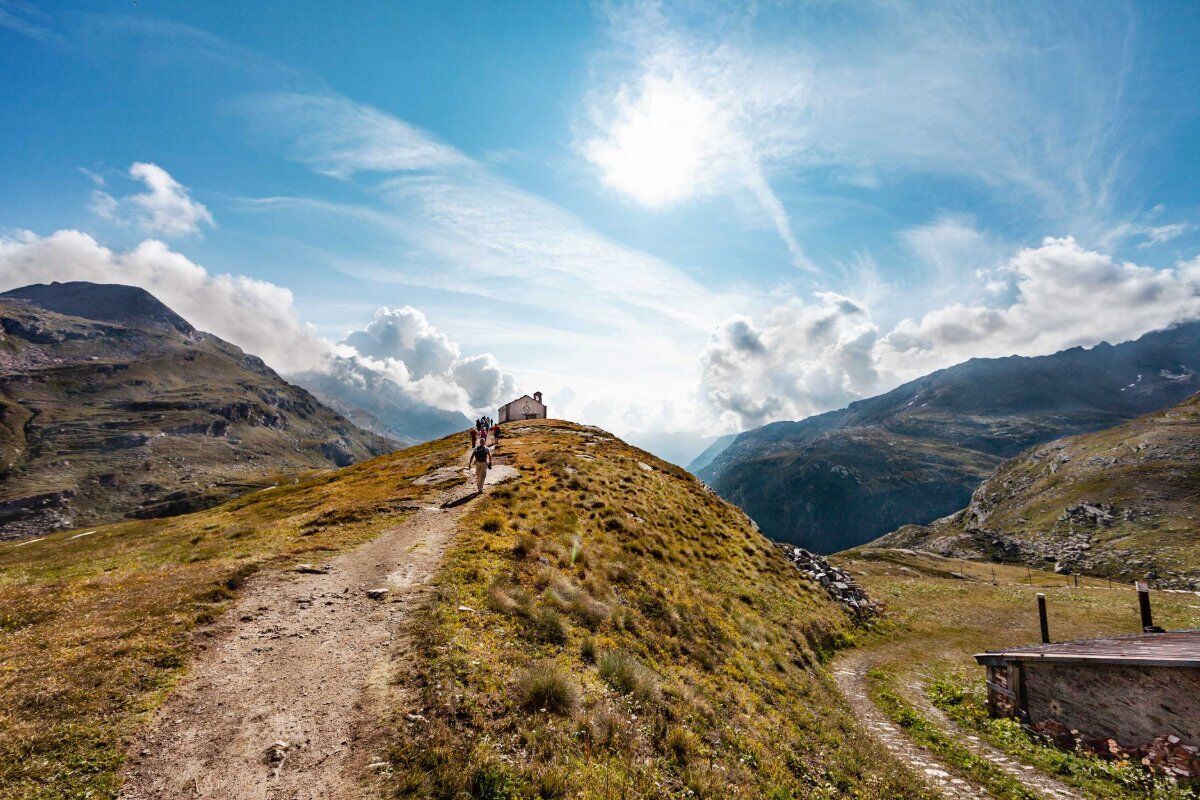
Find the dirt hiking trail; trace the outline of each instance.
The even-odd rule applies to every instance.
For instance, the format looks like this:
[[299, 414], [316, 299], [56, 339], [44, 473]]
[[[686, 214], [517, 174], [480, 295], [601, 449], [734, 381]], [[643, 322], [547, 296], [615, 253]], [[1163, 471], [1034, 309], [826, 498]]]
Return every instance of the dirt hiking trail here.
[[[373, 764], [387, 760], [382, 730], [403, 688], [389, 681], [409, 647], [403, 623], [419, 601], [474, 493], [463, 469], [455, 469], [465, 480], [391, 530], [309, 572], [272, 573], [250, 579], [236, 603], [212, 629], [205, 649], [131, 749], [120, 798], [221, 798], [225, 800], [306, 800], [371, 797], [378, 782]], [[515, 468], [497, 465], [488, 475], [488, 485], [515, 477]]]

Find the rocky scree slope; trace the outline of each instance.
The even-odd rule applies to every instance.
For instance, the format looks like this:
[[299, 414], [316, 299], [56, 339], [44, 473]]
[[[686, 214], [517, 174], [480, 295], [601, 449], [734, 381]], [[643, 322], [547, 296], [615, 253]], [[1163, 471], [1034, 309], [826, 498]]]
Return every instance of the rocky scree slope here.
[[742, 511], [720, 499], [689, 473], [594, 428], [540, 419], [503, 425], [499, 454], [520, 476], [471, 505], [433, 583], [431, 599], [414, 618], [414, 646], [397, 679], [411, 694], [397, 710], [390, 768], [397, 797], [750, 798], [824, 797], [905, 798], [929, 796], [920, 782], [860, 731], [824, 669], [827, 656], [858, 633], [850, 610], [760, 533]]
[[1103, 343], [1089, 349], [1075, 348], [1048, 356], [975, 359], [915, 380], [883, 395], [797, 422], [778, 422], [742, 434], [698, 474], [723, 497], [743, 507], [772, 538], [827, 553], [859, 545], [908, 523], [925, 524], [965, 506], [974, 490], [1000, 463], [1033, 445], [1069, 435], [1105, 429], [1143, 414], [1166, 408], [1200, 390], [1200, 323], [1188, 323], [1115, 346]]
[[394, 441], [363, 431], [319, 403], [311, 394], [284, 381], [257, 358], [216, 337], [197, 330], [144, 290], [125, 286], [73, 283], [29, 286], [0, 295], [0, 540], [122, 518], [163, 516], [209, 506], [231, 496], [302, 471], [343, 466], [396, 448]]
[[1020, 563], [1065, 573], [1078, 572], [1124, 580], [1147, 578], [1161, 587], [1200, 589], [1200, 415], [1200, 395], [1194, 395], [1182, 403], [1104, 431], [1061, 439], [1034, 448], [1005, 463], [975, 491], [967, 508], [926, 526], [906, 526], [873, 542], [872, 546], [920, 549], [942, 555]]

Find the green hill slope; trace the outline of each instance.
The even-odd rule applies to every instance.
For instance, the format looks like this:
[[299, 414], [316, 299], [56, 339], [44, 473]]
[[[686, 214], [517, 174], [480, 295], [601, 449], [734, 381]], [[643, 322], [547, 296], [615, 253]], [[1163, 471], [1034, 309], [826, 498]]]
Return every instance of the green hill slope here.
[[[598, 430], [554, 420], [506, 425], [500, 453], [520, 476], [471, 504], [432, 581], [432, 592], [406, 622], [411, 651], [393, 655], [392, 678], [405, 698], [385, 725], [392, 740], [390, 791], [400, 797], [473, 798], [762, 797], [927, 797], [919, 782], [857, 731], [822, 664], [855, 630], [846, 612], [803, 576], [736, 509], [716, 497], [690, 475]], [[205, 644], [205, 632], [251, 571], [267, 572], [352, 546], [386, 528], [460, 478], [448, 466], [462, 462], [463, 441], [449, 437], [305, 481], [249, 495], [207, 511], [169, 519], [124, 522], [79, 538], [72, 532], [53, 534], [37, 542], [0, 545], [0, 797], [113, 796], [125, 743]]]
[[877, 540], [876, 546], [913, 548], [956, 557], [990, 559], [1129, 580], [1148, 576], [1159, 586], [1200, 589], [1200, 395], [1194, 395], [1181, 404], [1104, 431], [1057, 440], [1008, 461], [977, 489], [966, 509], [926, 526], [906, 526]]

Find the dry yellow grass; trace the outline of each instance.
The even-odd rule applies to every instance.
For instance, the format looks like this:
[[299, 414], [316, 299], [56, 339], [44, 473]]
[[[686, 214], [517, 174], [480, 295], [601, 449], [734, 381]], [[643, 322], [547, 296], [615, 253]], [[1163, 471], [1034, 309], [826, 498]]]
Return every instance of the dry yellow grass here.
[[444, 440], [246, 496], [209, 511], [171, 519], [133, 522], [54, 534], [33, 542], [0, 545], [0, 798], [108, 797], [115, 795], [126, 740], [175, 682], [197, 646], [203, 647], [205, 626], [216, 618], [250, 573], [314, 560], [358, 543], [402, 519], [406, 507], [425, 497], [434, 487], [413, 485], [412, 478], [461, 456], [462, 444]]

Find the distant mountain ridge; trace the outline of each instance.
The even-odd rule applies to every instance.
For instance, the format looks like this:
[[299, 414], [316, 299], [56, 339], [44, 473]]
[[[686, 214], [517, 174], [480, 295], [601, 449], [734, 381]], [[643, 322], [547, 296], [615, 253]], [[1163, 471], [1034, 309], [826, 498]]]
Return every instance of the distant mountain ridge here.
[[347, 359], [334, 357], [329, 363], [327, 370], [300, 373], [289, 376], [292, 381], [309, 390], [323, 402], [367, 429], [409, 445], [425, 442], [459, 431], [467, 431], [471, 426], [471, 420], [461, 412], [440, 409], [418, 401], [408, 395], [393, 381], [371, 370], [356, 368], [355, 364]]
[[342, 466], [393, 450], [398, 443], [360, 429], [321, 404], [309, 392], [285, 382], [261, 360], [212, 335], [200, 332], [147, 292], [135, 287], [76, 282], [23, 287], [0, 295], [0, 538], [13, 538], [117, 519], [168, 515], [207, 507], [231, 496], [307, 470]]
[[1105, 430], [1061, 439], [1035, 447], [1008, 461], [976, 489], [967, 508], [926, 525], [909, 525], [879, 538], [871, 546], [918, 549], [948, 556], [1012, 562], [1069, 573], [1080, 572], [1123, 580], [1149, 578], [1159, 586], [1200, 589], [1200, 541], [1196, 534], [1200, 508], [1200, 393], [1179, 404]]
[[742, 434], [698, 474], [724, 498], [742, 506], [771, 537], [821, 552], [831, 552], [859, 545], [908, 523], [925, 524], [965, 506], [974, 490], [1002, 461], [1033, 445], [1068, 435], [1104, 429], [1171, 405], [1200, 390], [1200, 321], [1147, 334], [1135, 341], [1066, 350], [1049, 356], [974, 359], [914, 380], [887, 393], [797, 422], [778, 422]]

